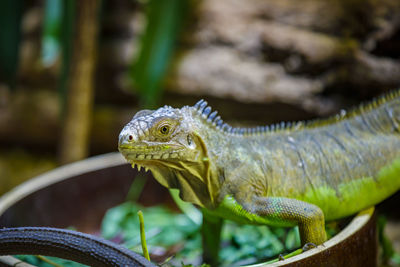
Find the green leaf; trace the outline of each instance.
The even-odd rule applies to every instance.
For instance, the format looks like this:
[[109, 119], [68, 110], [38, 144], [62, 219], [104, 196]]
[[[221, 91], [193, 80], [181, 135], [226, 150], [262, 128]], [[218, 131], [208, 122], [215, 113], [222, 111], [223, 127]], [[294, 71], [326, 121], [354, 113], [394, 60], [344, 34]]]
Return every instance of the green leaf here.
[[66, 102], [67, 88], [67, 82], [69, 75], [70, 63], [72, 55], [73, 37], [74, 22], [76, 14], [75, 13], [76, 0], [69, 0], [67, 1], [62, 1], [63, 5], [62, 10], [62, 22], [60, 36], [62, 56], [62, 65], [59, 84], [58, 89], [61, 104], [62, 108], [62, 112], [64, 112]]
[[[43, 261], [39, 258], [33, 255], [18, 255], [17, 258], [24, 262], [40, 267], [54, 267], [54, 265], [52, 265]], [[53, 257], [45, 257], [47, 258], [53, 262], [59, 265], [66, 267], [83, 267], [88, 265], [86, 265], [75, 262], [59, 258]]]
[[60, 38], [62, 17], [63, 13], [62, 12], [63, 5], [62, 0], [46, 0], [45, 5], [44, 11], [44, 15], [42, 31], [42, 49], [41, 53], [42, 61], [45, 66], [49, 66], [53, 64], [59, 56], [60, 48]]
[[103, 219], [101, 227], [102, 236], [107, 239], [110, 239], [118, 235], [122, 231], [129, 230], [129, 225], [138, 225], [138, 221], [136, 213], [139, 209], [137, 206], [130, 202], [126, 202], [118, 206], [108, 210]]
[[377, 220], [378, 238], [380, 245], [382, 249], [382, 253], [381, 257], [383, 262], [388, 262], [395, 254], [395, 250], [394, 250], [392, 242], [390, 240], [386, 235], [384, 231], [385, 226], [387, 222], [387, 221], [386, 217], [382, 216], [378, 216]]
[[399, 253], [395, 253], [392, 257], [391, 259], [393, 263], [400, 266], [400, 255]]
[[298, 226], [294, 228], [290, 229], [287, 234], [285, 242], [285, 245], [288, 250], [292, 250], [299, 247], [300, 246], [300, 242]]
[[24, 1], [20, 0], [2, 0], [0, 3], [0, 23], [1, 27], [0, 34], [0, 80], [5, 82], [10, 85], [11, 88], [15, 87], [16, 79], [16, 75], [18, 67], [19, 59], [19, 51], [21, 36], [21, 21]]
[[131, 71], [131, 76], [134, 86], [138, 89], [142, 104], [146, 107], [154, 107], [158, 102], [161, 92], [162, 82], [165, 76], [174, 51], [175, 45], [177, 39], [182, 25], [185, 18], [188, 2], [187, 0], [150, 0], [147, 5], [147, 26], [144, 34], [141, 40], [139, 55], [136, 61], [132, 66]]

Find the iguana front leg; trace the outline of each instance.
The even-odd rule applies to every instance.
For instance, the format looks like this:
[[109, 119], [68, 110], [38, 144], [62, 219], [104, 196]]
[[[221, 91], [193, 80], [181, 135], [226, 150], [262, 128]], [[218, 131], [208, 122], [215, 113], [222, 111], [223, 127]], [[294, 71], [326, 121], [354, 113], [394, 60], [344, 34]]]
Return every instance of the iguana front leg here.
[[252, 212], [257, 214], [259, 216], [268, 218], [279, 223], [281, 220], [282, 224], [290, 223], [298, 225], [299, 229], [302, 246], [311, 243], [318, 245], [326, 241], [327, 237], [326, 236], [324, 214], [320, 208], [312, 204], [295, 199], [280, 197], [253, 197]]
[[[232, 195], [235, 200], [243, 209], [249, 213], [261, 217], [252, 219], [255, 223], [282, 227], [299, 226], [300, 237], [302, 245], [310, 243], [317, 245], [321, 244], [326, 241], [325, 222], [323, 211], [317, 206], [310, 203], [291, 198], [271, 196], [265, 196], [268, 191], [269, 184], [264, 176], [264, 172], [259, 165], [256, 165], [251, 162], [244, 162], [247, 164], [237, 164], [238, 167], [227, 173], [227, 178], [222, 190], [223, 195]], [[231, 213], [242, 214], [241, 212], [234, 212], [240, 208], [230, 205]], [[243, 217], [249, 217], [245, 213]], [[253, 166], [249, 169], [247, 166]]]

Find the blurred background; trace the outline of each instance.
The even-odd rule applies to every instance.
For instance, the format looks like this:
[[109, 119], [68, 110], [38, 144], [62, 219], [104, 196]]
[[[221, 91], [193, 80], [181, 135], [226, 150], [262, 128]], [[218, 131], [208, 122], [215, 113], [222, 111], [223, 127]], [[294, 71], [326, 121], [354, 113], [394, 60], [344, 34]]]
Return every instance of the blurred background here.
[[79, 160], [89, 156], [117, 150], [117, 137], [122, 127], [140, 108], [153, 108], [166, 104], [178, 107], [192, 105], [200, 98], [205, 98], [229, 123], [249, 125], [265, 124], [287, 120], [299, 120], [325, 117], [387, 91], [400, 87], [400, 1], [394, 0], [263, 0], [189, 0], [84, 0], [1, 0], [0, 5], [0, 142], [0, 195], [24, 180], [62, 164]]

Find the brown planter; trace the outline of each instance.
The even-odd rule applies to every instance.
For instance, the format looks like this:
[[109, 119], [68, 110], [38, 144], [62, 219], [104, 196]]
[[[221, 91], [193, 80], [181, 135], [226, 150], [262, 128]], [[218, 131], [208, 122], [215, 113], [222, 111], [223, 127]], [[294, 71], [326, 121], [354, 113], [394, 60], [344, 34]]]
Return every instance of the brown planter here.
[[[35, 226], [67, 227], [73, 226], [79, 231], [93, 233], [98, 231], [102, 217], [108, 209], [125, 201], [130, 185], [137, 173], [125, 161], [119, 153], [111, 153], [63, 166], [32, 179], [14, 189], [0, 198], [0, 227]], [[259, 265], [262, 266], [356, 266], [365, 267], [377, 265], [377, 242], [375, 222], [372, 209], [357, 215], [344, 230], [321, 246], [284, 261], [269, 265]], [[162, 188], [149, 173], [145, 173], [148, 178], [144, 191], [139, 200], [143, 205], [155, 205], [161, 203], [173, 204], [167, 189]], [[0, 266], [15, 266], [11, 257], [0, 257]]]

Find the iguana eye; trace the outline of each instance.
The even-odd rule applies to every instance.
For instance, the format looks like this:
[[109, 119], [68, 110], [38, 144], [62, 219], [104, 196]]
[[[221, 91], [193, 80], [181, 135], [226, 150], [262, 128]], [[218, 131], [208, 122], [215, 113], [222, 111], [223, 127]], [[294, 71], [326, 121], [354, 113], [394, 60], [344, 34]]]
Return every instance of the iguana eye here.
[[171, 128], [167, 125], [163, 125], [159, 127], [159, 132], [163, 135], [167, 135], [169, 133], [170, 129]]
[[160, 117], [162, 118], [157, 118], [152, 122], [154, 126], [153, 127], [154, 131], [153, 129], [155, 135], [163, 139], [169, 137], [174, 132], [176, 124], [178, 123], [174, 120], [168, 117]]

